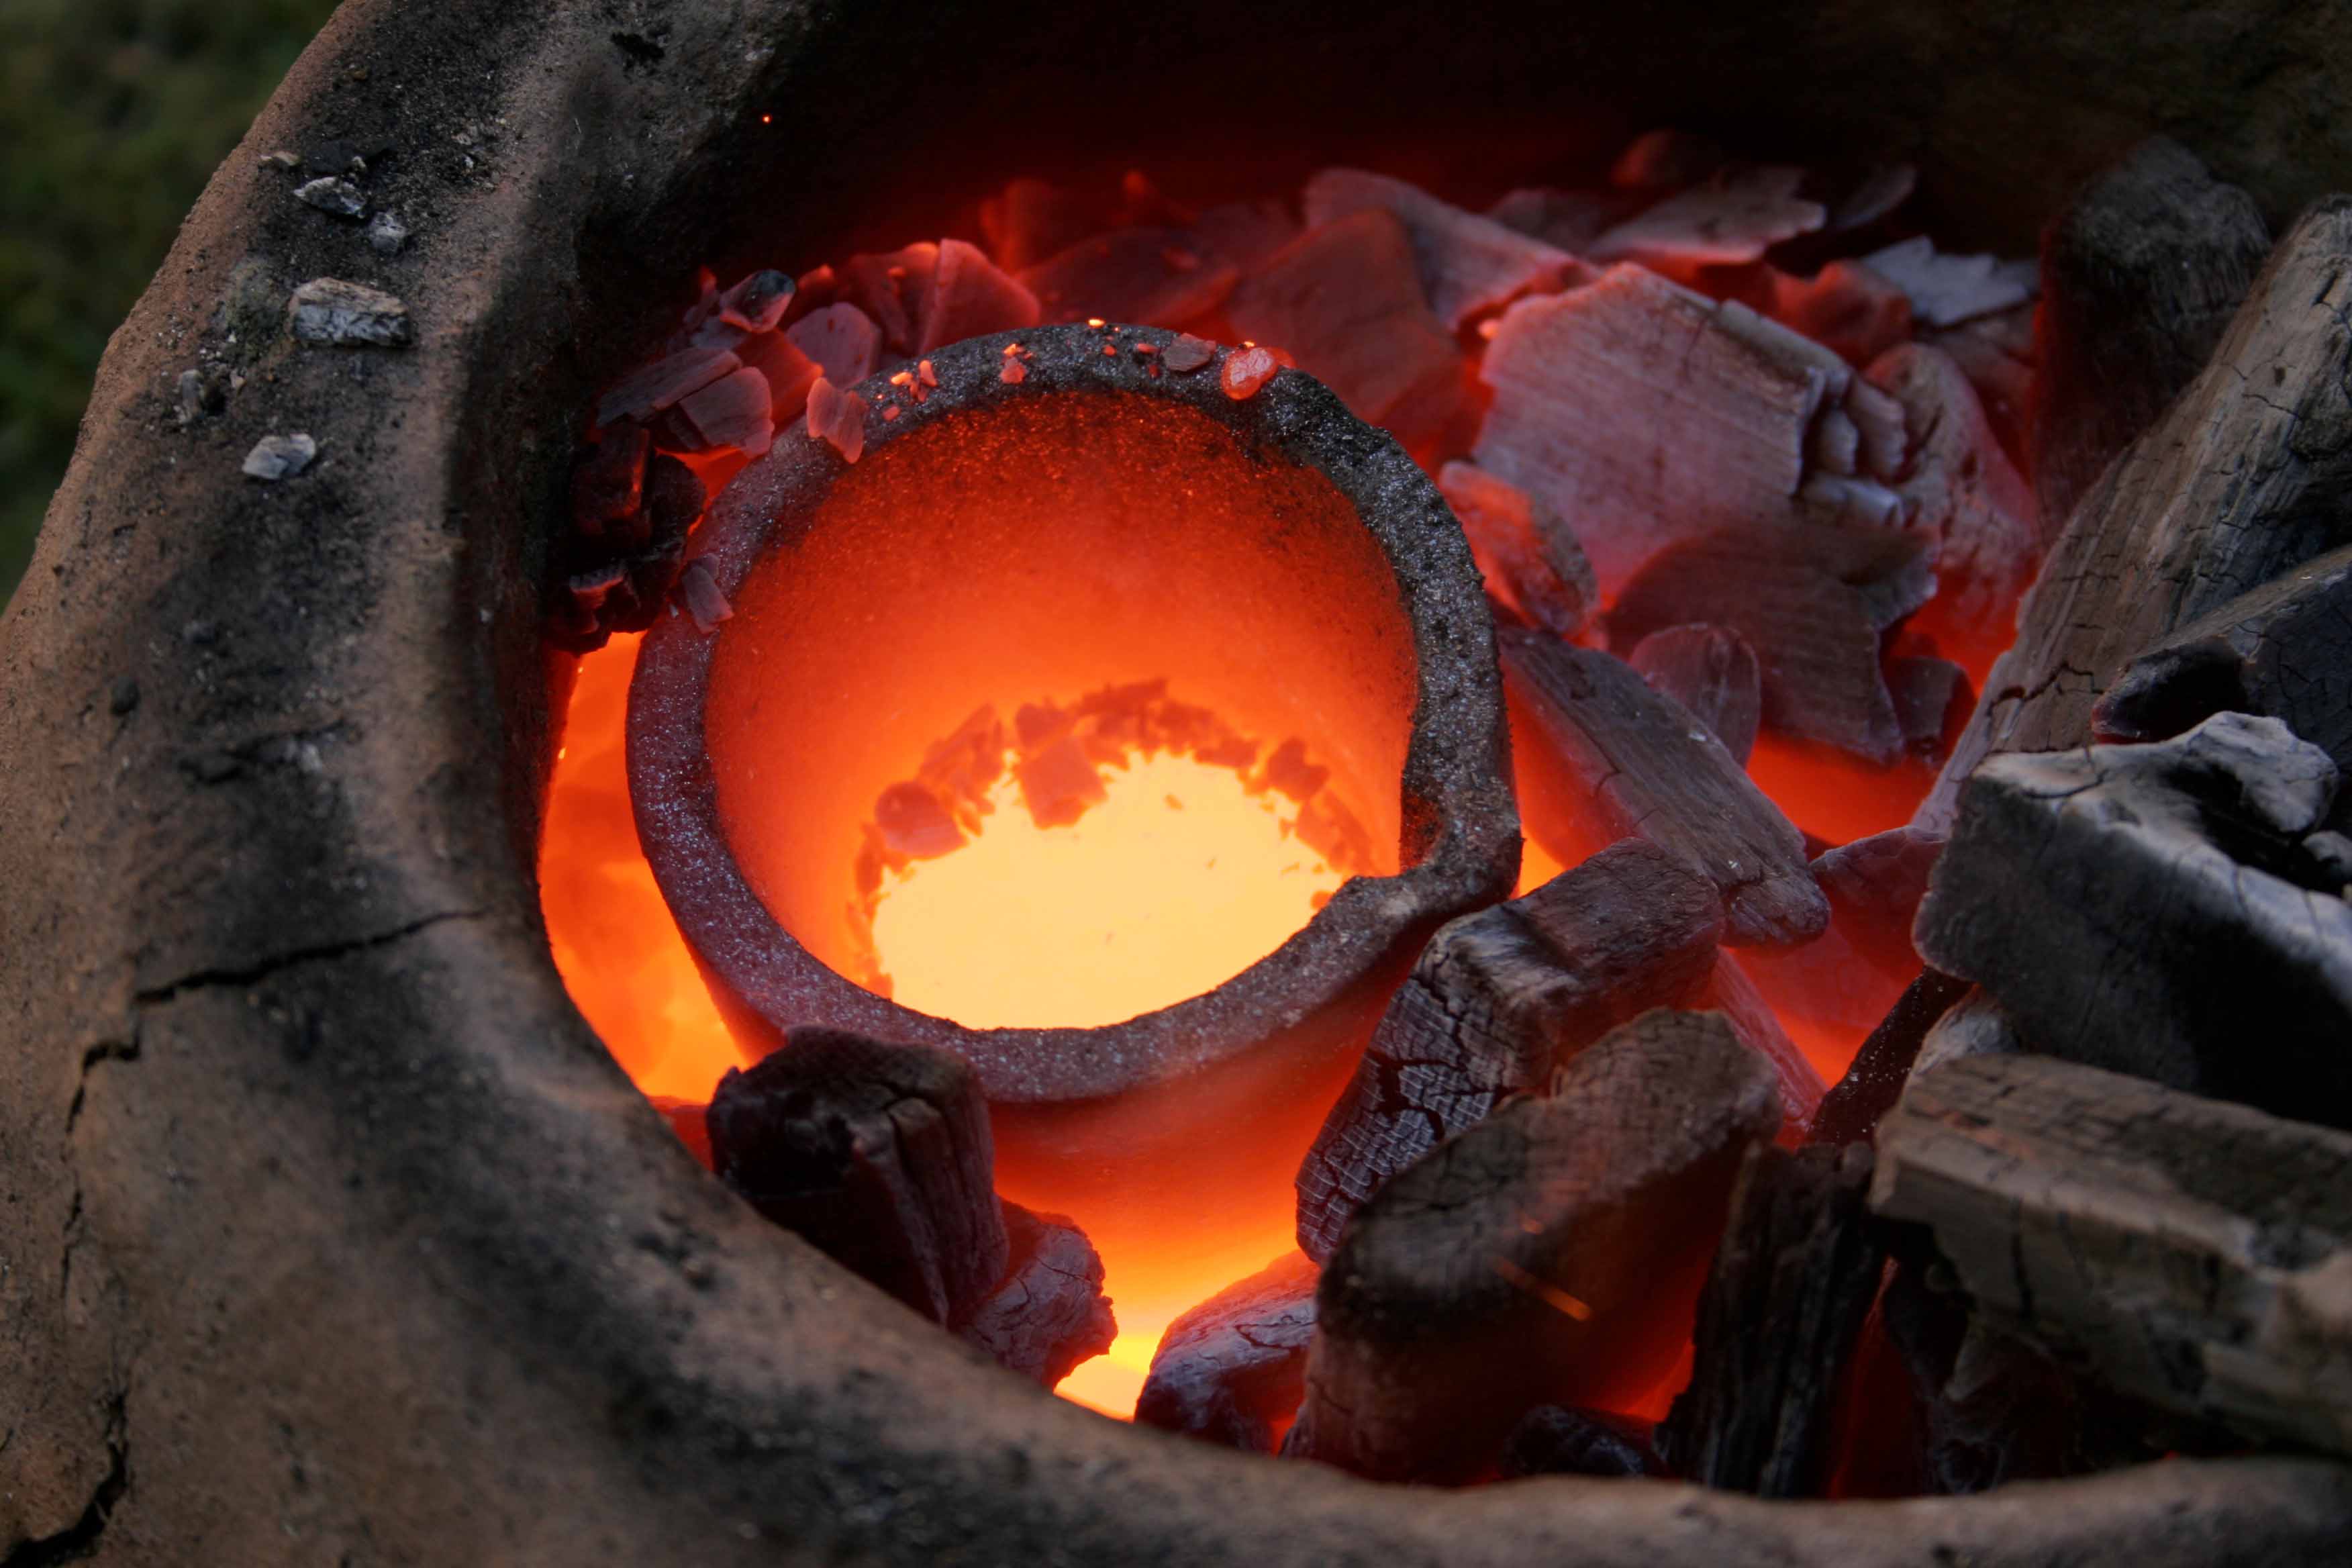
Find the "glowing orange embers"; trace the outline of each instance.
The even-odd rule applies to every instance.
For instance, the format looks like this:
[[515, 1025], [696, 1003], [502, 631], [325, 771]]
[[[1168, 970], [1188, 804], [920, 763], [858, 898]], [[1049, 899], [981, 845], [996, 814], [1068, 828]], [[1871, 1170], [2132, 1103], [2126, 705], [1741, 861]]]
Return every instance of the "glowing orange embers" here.
[[929, 751], [919, 773], [883, 791], [859, 857], [857, 922], [868, 938], [869, 965], [855, 978], [905, 1005], [973, 1027], [1091, 1026], [1118, 1022], [1213, 988], [1276, 948], [1303, 925], [1348, 876], [1370, 868], [1370, 842], [1296, 739], [1266, 751], [1156, 681], [1103, 689], [1069, 706], [1024, 704], [1009, 724], [984, 707]]
[[548, 799], [540, 864], [542, 908], [555, 963], [574, 1002], [624, 1068], [647, 1095], [700, 1102], [727, 1068], [748, 1063], [723, 1024], [639, 847], [632, 815], [625, 763], [625, 711], [641, 636], [623, 633], [580, 660]]

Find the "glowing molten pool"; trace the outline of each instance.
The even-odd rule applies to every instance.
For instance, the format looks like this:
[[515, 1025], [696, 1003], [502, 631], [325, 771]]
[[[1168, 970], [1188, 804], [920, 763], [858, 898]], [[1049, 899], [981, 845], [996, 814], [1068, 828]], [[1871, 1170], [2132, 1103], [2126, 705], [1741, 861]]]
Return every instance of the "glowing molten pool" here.
[[1272, 951], [1305, 924], [1341, 876], [1297, 837], [1297, 806], [1274, 794], [1250, 791], [1242, 773], [1190, 756], [1160, 753], [1102, 771], [1103, 797], [1075, 822], [1043, 827], [1024, 805], [1020, 783], [1008, 773], [989, 791], [981, 829], [959, 849], [887, 874], [877, 898], [872, 930], [878, 964], [900, 1004], [977, 1027], [1111, 1024], [1214, 987]]

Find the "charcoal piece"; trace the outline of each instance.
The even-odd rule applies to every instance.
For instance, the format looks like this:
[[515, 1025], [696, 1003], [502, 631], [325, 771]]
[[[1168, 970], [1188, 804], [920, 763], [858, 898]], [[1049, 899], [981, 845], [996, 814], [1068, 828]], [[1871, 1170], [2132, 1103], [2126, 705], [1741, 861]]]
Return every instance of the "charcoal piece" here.
[[1213, 252], [1187, 230], [1163, 228], [1129, 228], [1089, 238], [1019, 274], [1022, 281], [1036, 296], [1044, 321], [1059, 322], [1097, 318], [1115, 322], [1175, 327], [1193, 322], [1221, 306], [1242, 275], [1236, 264]]
[[1786, 165], [1749, 165], [1724, 169], [1702, 183], [1675, 194], [1600, 235], [1584, 250], [1589, 258], [1601, 262], [1639, 258], [1697, 265], [1734, 266], [1758, 261], [1773, 245], [1822, 228], [1828, 216], [1824, 206], [1798, 194], [1806, 178], [1803, 169]]
[[[1973, 1316], [1947, 1265], [1930, 1257], [1899, 1261], [1889, 1270], [1878, 1320], [1911, 1405], [1917, 1473], [1906, 1489], [1948, 1496], [1980, 1493], [2016, 1481], [2085, 1475], [2158, 1457], [2146, 1443], [2149, 1422], [2020, 1339], [1992, 1330]], [[1884, 1399], [1895, 1390], [1885, 1386], [1873, 1391]]]
[[1287, 1426], [1303, 1398], [1307, 1352], [1316, 1320], [1317, 1266], [1303, 1254], [1292, 1253], [1181, 1314], [1164, 1332], [1134, 1411], [1135, 1422], [1245, 1451], [1269, 1453], [1276, 1450], [1276, 1431]]
[[1510, 1479], [1543, 1475], [1575, 1475], [1610, 1479], [1666, 1476], [1669, 1472], [1654, 1448], [1652, 1424], [1633, 1416], [1547, 1405], [1529, 1412], [1507, 1439], [1497, 1467], [1500, 1479]]
[[1938, 615], [1950, 615], [1969, 630], [2005, 631], [2018, 598], [2031, 581], [2042, 540], [2033, 492], [2005, 454], [1967, 374], [1951, 357], [1926, 344], [1907, 343], [1892, 350], [1870, 363], [1868, 380], [1900, 403], [1912, 437], [1909, 472], [1895, 488], [1910, 508], [1913, 524], [1940, 542], [1936, 562]]
[[[1688, 1005], [1719, 1013], [1731, 1026], [1736, 1037], [1772, 1068], [1778, 1079], [1782, 1117], [1777, 1135], [1784, 1144], [1804, 1142], [1825, 1089], [1817, 1069], [1782, 1027], [1775, 1010], [1748, 974], [1745, 962], [1719, 950], [1707, 980]], [[1750, 949], [1747, 958], [1780, 950]]]
[[1067, 1216], [1036, 1213], [1009, 1202], [1001, 1205], [1010, 1261], [1003, 1278], [962, 1323], [961, 1337], [1010, 1370], [1051, 1390], [1080, 1363], [1108, 1352], [1117, 1333], [1111, 1301], [1101, 1293], [1105, 1269], [1098, 1254], [1081, 1230]]
[[1574, 864], [1592, 838], [1637, 835], [1708, 876], [1724, 896], [1727, 942], [1741, 943], [1802, 942], [1819, 934], [1828, 922], [1828, 907], [1803, 859], [1803, 837], [1753, 784], [1718, 741], [1680, 704], [1651, 689], [1631, 667], [1606, 654], [1566, 644], [1543, 634], [1502, 627], [1498, 632], [1507, 688], [1528, 722], [1520, 728], [1530, 770], [1544, 774], [1544, 786], [1522, 801], [1529, 831], [1565, 864]]
[[707, 498], [702, 481], [687, 464], [667, 454], [656, 453], [648, 459], [644, 487], [645, 536], [656, 550], [682, 545], [695, 522], [700, 518]]
[[650, 450], [650, 435], [643, 426], [625, 424], [607, 427], [575, 464], [572, 480], [572, 522], [576, 531], [593, 537], [629, 531], [642, 504], [646, 467]]
[[1926, 1030], [1908, 1076], [1915, 1079], [1946, 1061], [1985, 1056], [2023, 1054], [2024, 1047], [1997, 1000], [1980, 988], [1971, 988]]
[[688, 348], [664, 356], [635, 370], [609, 387], [598, 402], [597, 423], [605, 426], [621, 420], [643, 422], [677, 403], [682, 397], [736, 372], [742, 363], [731, 351], [713, 348]]
[[1947, 1011], [1971, 990], [1970, 983], [1925, 969], [1905, 990], [1881, 1023], [1865, 1040], [1843, 1078], [1828, 1090], [1818, 1108], [1808, 1137], [1811, 1143], [1832, 1145], [1867, 1141], [1901, 1092], [1927, 1034]]
[[979, 215], [982, 233], [998, 266], [1017, 275], [1102, 232], [1109, 222], [1104, 204], [1094, 195], [1030, 176], [1013, 179], [1001, 193], [982, 202]]
[[707, 635], [733, 616], [732, 609], [707, 561], [697, 560], [687, 563], [678, 578], [679, 595], [698, 629]]
[[810, 438], [828, 442], [845, 462], [855, 464], [862, 455], [865, 442], [865, 420], [869, 405], [859, 393], [841, 389], [822, 374], [811, 385], [806, 404], [806, 430]]
[[1989, 254], [1961, 255], [1939, 251], [1928, 237], [1916, 236], [1864, 256], [1860, 262], [1901, 288], [1911, 300], [1914, 318], [1924, 325], [1944, 328], [2011, 308], [2033, 298], [2040, 288], [2034, 262], [2003, 259]]
[[1758, 657], [1763, 725], [1776, 731], [1832, 746], [1882, 765], [1899, 758], [1905, 743], [1902, 725], [1881, 668], [1881, 634], [1933, 595], [1934, 574], [1916, 537], [1826, 527], [1737, 530], [1682, 542], [1658, 553], [1626, 586], [1607, 619], [1612, 645], [1629, 648], [1666, 627], [1696, 623], [1727, 627], [1744, 639]]
[[306, 433], [298, 432], [290, 436], [268, 435], [259, 438], [242, 461], [241, 471], [247, 476], [268, 483], [300, 475], [310, 468], [319, 450], [315, 438]]
[[1309, 1258], [1328, 1258], [1348, 1218], [1381, 1184], [1446, 1138], [1482, 1121], [1509, 1095], [1541, 1090], [1559, 1066], [1617, 1026], [1654, 1007], [1686, 1000], [1711, 974], [1723, 920], [1713, 883], [1664, 850], [1635, 839], [1605, 849], [1523, 897], [1453, 921], [1436, 932], [1385, 1013], [1347, 1089], [1335, 1103], [1298, 1173], [1298, 1242]]
[[1966, 732], [1915, 819], [1932, 829], [1948, 827], [1963, 781], [1992, 752], [2044, 752], [2081, 745], [2091, 737], [2091, 707], [2130, 662], [2172, 632], [2328, 550], [2352, 543], [2352, 402], [2343, 392], [2352, 292], [2352, 197], [2331, 197], [2314, 205], [2273, 251], [2207, 368], [2099, 479], [2074, 510], [2017, 616], [2018, 641], [1995, 665]]
[[1717, 302], [1637, 266], [1619, 265], [1585, 288], [1518, 300], [1499, 320], [1478, 372], [1494, 392], [1472, 455], [1481, 468], [1536, 496], [1572, 523], [1606, 593], [1616, 593], [1660, 548], [1727, 529], [1746, 534], [1807, 531], [1840, 507], [1899, 511], [1900, 500], [1873, 477], [1817, 473], [1808, 453], [1823, 411], [1837, 408], [1860, 429], [1878, 415], [1852, 407], [1853, 398], [1878, 399], [1834, 353], [1736, 302]]
[[718, 302], [719, 316], [747, 334], [768, 332], [780, 326], [796, 290], [796, 282], [791, 276], [770, 268], [747, 275], [721, 294]]
[[809, 390], [824, 370], [783, 331], [769, 331], [748, 337], [734, 350], [745, 368], [759, 373], [769, 385], [771, 422], [776, 430], [786, 429], [803, 411]]
[[839, 302], [815, 310], [787, 327], [784, 335], [793, 347], [817, 365], [824, 377], [837, 387], [853, 386], [873, 374], [878, 360], [882, 333], [872, 319], [852, 303]]
[[946, 344], [1002, 331], [1031, 327], [1040, 321], [1039, 300], [1024, 283], [996, 267], [976, 247], [952, 237], [940, 243], [916, 345], [911, 352], [928, 353]]
[[1310, 230], [1239, 282], [1227, 300], [1226, 312], [1236, 331], [1255, 342], [1281, 348], [1340, 396], [1361, 419], [1385, 426], [1408, 447], [1432, 439], [1455, 419], [1466, 401], [1464, 360], [1454, 338], [1424, 302], [1407, 229], [1385, 209], [1371, 208]]
[[1643, 637], [1632, 650], [1628, 661], [1653, 687], [1675, 699], [1702, 721], [1736, 760], [1744, 765], [1753, 746], [1761, 713], [1760, 676], [1755, 654], [1735, 631], [1702, 624], [1664, 627]]
[[962, 1058], [930, 1047], [884, 1044], [843, 1031], [796, 1029], [785, 1046], [749, 1069], [730, 1069], [719, 1083], [706, 1118], [716, 1171], [723, 1182], [757, 1209], [923, 1315], [958, 1329], [994, 1293], [1010, 1258], [1004, 1217], [992, 1190], [992, 1140], [976, 1078]]
[[1306, 1395], [1294, 1447], [1301, 1454], [1376, 1479], [1463, 1480], [1487, 1470], [1526, 1413], [1542, 1405], [1609, 1408], [1637, 1394], [1667, 1370], [1686, 1336], [1685, 1301], [1720, 1234], [1732, 1184], [1747, 1148], [1771, 1136], [1780, 1119], [1773, 1074], [1718, 1016], [1659, 1011], [1623, 1026], [1561, 1068], [1550, 1098], [1517, 1100], [1392, 1178], [1359, 1212], [1321, 1277]]
[[699, 439], [695, 450], [734, 448], [754, 458], [764, 454], [772, 444], [774, 430], [772, 416], [773, 395], [770, 383], [761, 371], [745, 366], [680, 398], [676, 408]]
[[1948, 660], [1931, 657], [1907, 657], [1888, 660], [1884, 674], [1907, 752], [1931, 763], [1940, 763], [1964, 726], [1974, 705], [1974, 691], [1964, 668]]
[[2269, 228], [2248, 194], [2214, 177], [2194, 155], [2168, 138], [2157, 136], [2086, 186], [2043, 237], [2041, 375], [2033, 397], [2032, 469], [2042, 508], [2053, 527], [2062, 522], [2106, 467], [2204, 369], [2271, 249]]
[[1871, 1207], [1885, 1218], [1925, 1227], [1979, 1316], [2042, 1347], [2116, 1393], [2195, 1422], [2216, 1422], [2247, 1437], [2352, 1456], [2352, 1136], [2044, 1057], [2015, 1054], [1953, 1061], [1919, 1076], [1881, 1129]]
[[1826, 1439], [1838, 1388], [1879, 1285], [1885, 1253], [1871, 1229], [1865, 1202], [1873, 1160], [1866, 1143], [1789, 1151], [1767, 1147], [1750, 1150], [1733, 1195], [1730, 1216], [1700, 1300], [1692, 1377], [1657, 1432], [1658, 1449], [1681, 1475], [1707, 1486], [1774, 1499], [1822, 1495], [1828, 1470]]
[[348, 179], [322, 175], [307, 182], [294, 191], [296, 197], [307, 205], [337, 216], [357, 219], [364, 217], [369, 210], [365, 194]]
[[921, 241], [887, 253], [868, 253], [853, 256], [841, 269], [842, 297], [861, 309], [878, 326], [883, 342], [898, 353], [914, 353], [925, 338], [927, 310], [940, 255], [940, 245]]
[[1646, 195], [1619, 191], [1572, 191], [1537, 187], [1514, 189], [1496, 201], [1486, 215], [1504, 226], [1579, 257], [1602, 233], [1649, 205]]
[[1452, 205], [1405, 182], [1360, 170], [1338, 168], [1323, 170], [1309, 180], [1303, 194], [1304, 215], [1310, 229], [1371, 210], [1385, 211], [1400, 220], [1408, 237], [1425, 301], [1448, 330], [1457, 330], [1476, 315], [1500, 307], [1524, 293], [1549, 291], [1591, 280], [1595, 274], [1573, 255], [1489, 217]]
[[1561, 637], [1572, 637], [1582, 628], [1598, 603], [1598, 585], [1590, 563], [1565, 521], [1524, 491], [1469, 464], [1454, 460], [1439, 470], [1438, 484], [1460, 522], [1487, 587], [1518, 609], [1529, 622]]
[[1972, 776], [1914, 931], [1923, 956], [1938, 969], [1975, 980], [1996, 997], [2029, 1048], [2334, 1126], [2352, 1125], [2352, 910], [2299, 843], [2326, 819], [2338, 775], [2324, 752], [2294, 738], [2277, 720], [2221, 713], [2171, 742], [1990, 759]]
[[1911, 928], [1943, 840], [1906, 826], [1825, 850], [1812, 861], [1812, 871], [1831, 907], [1830, 926], [1820, 938], [1801, 947], [1750, 952], [1744, 962], [1759, 988], [1781, 1016], [1834, 1031], [1859, 1036], [1878, 1026], [1922, 963], [1911, 942]]
[[1641, 191], [1674, 190], [1702, 184], [1730, 165], [1730, 154], [1712, 138], [1682, 130], [1663, 128], [1642, 133], [1628, 143], [1612, 165], [1608, 177], [1610, 184], [1620, 189]]
[[2326, 751], [2341, 770], [2352, 766], [2352, 547], [2323, 553], [2179, 628], [2132, 661], [2093, 709], [2094, 729], [2101, 741], [2153, 741], [2179, 733], [2218, 711], [2236, 711], [2278, 717], [2300, 738]]
[[1228, 264], [1244, 272], [1255, 270], [1263, 262], [1296, 239], [1304, 229], [1283, 201], [1263, 199], [1223, 204], [1203, 210], [1191, 224], [1189, 232], [1216, 261]]
[[410, 346], [415, 340], [415, 323], [404, 302], [394, 296], [372, 287], [321, 277], [300, 285], [293, 291], [287, 307], [288, 329], [296, 339], [310, 343], [354, 348]]
[[1854, 366], [1865, 365], [1909, 338], [1912, 325], [1909, 297], [1880, 275], [1853, 261], [1832, 260], [1809, 279], [1775, 273], [1770, 313], [1776, 321], [1830, 348]]

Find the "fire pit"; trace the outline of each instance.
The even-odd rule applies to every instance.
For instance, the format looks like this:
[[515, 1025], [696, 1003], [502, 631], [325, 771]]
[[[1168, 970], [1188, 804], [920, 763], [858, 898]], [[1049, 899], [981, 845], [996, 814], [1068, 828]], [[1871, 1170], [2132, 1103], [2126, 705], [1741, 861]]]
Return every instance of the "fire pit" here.
[[[668, 327], [670, 289], [705, 260], [734, 278], [793, 250], [851, 255], [925, 185], [982, 191], [1083, 105], [1129, 150], [1281, 146], [1296, 173], [1443, 142], [1558, 134], [1564, 91], [1626, 131], [1708, 106], [1794, 148], [1855, 144], [1921, 158], [1939, 237], [2015, 246], [2147, 132], [2180, 132], [2277, 225], [2348, 173], [2345, 153], [2295, 106], [2342, 96], [2332, 40], [2210, 14], [2132, 20], [1947, 12], [1597, 15], [1573, 37], [1526, 16], [1382, 11], [1303, 42], [1211, 4], [1132, 24], [937, 8], [913, 23], [772, 11], [551, 17], [495, 4], [347, 9], [219, 180], [108, 361], [82, 451], [0, 641], [17, 811], [0, 840], [14, 1092], [0, 1133], [11, 1198], [5, 1295], [23, 1355], [7, 1396], [5, 1525], [13, 1554], [37, 1561], [572, 1561], [623, 1552], [731, 1561], [1529, 1561], [2326, 1562], [2352, 1520], [2346, 1470], [2326, 1458], [2179, 1458], [1966, 1499], [1767, 1505], [1725, 1490], [1559, 1478], [1440, 1495], [1121, 1427], [1023, 1386], [736, 1199], [698, 1168], [583, 1022], [550, 963], [532, 875], [557, 735], [545, 596], [584, 409]], [[2184, 1278], [2228, 1278], [2277, 1310], [2206, 1378], [2277, 1444], [2329, 1447], [2326, 1401], [2284, 1394], [2260, 1358], [2325, 1317], [2308, 1277], [2337, 1240], [2287, 1193], [2244, 1227], [2246, 1181], [2325, 1147], [2276, 1112], [2284, 1080], [2199, 1058], [2205, 1024], [2185, 1013], [2181, 1047], [2153, 1067], [2102, 1037], [2082, 1054], [2141, 1075], [2104, 1092], [2077, 1063], [1985, 1054], [1929, 1071], [1891, 1113], [1859, 1074], [1822, 1111], [1882, 1129], [1875, 1210], [1902, 1227], [1916, 1291], [1881, 1306], [1932, 1340], [1960, 1299], [1963, 1369], [2015, 1328], [2144, 1403], [2179, 1411], [2187, 1302], [2101, 1324], [2107, 1304]], [[2021, 963], [1966, 911], [2034, 882], [2010, 866], [2035, 841], [2157, 888], [2177, 863], [2217, 888], [2263, 847], [2264, 876], [2305, 892], [2336, 862], [2319, 765], [2277, 735], [2261, 638], [2286, 612], [2246, 607], [2154, 654], [2096, 732], [2145, 749], [2003, 759], [1942, 793], [1977, 881], [1940, 883], [1919, 929], [1928, 957], [1989, 994], [1927, 975], [1873, 1046], [1896, 1082], [1931, 1020], [2048, 1043], [2086, 999]], [[1499, 892], [1507, 820], [1478, 810], [1495, 738], [1488, 711], [1419, 772], [1431, 669], [1481, 662], [1484, 622], [1458, 623], [1449, 655], [1410, 599], [1411, 658], [1389, 657], [1363, 710], [1391, 728], [1347, 801], [1378, 828], [1372, 869], [1442, 887], [1361, 929], [1338, 896], [1286, 952], [1376, 930], [1338, 992], [1411, 962], [1426, 926]], [[1738, 1022], [1717, 938], [1801, 952], [1843, 896], [1795, 842], [1787, 877], [1706, 876], [1654, 842], [1570, 872], [1689, 892], [1691, 984]], [[1776, 1093], [1717, 1026], [1674, 1023], [1580, 1056], [1577, 1100], [1523, 1099], [1444, 1146], [1572, 1151], [1591, 1129], [1561, 1121], [1661, 1051], [1707, 1053], [1733, 1143], [1766, 1134]], [[1855, 1170], [1796, 1155], [1746, 1165], [1733, 1233], [1850, 1281]], [[1596, 900], [1527, 897], [1440, 938], [1462, 985], [1507, 983], [1491, 935], [1557, 950]], [[1515, 700], [1535, 724], [1572, 724], [1591, 682], [1635, 710], [1650, 700], [1593, 659], [1506, 638]], [[650, 649], [761, 646], [761, 587], [711, 573]], [[291, 195], [279, 148], [358, 158], [404, 235]], [[1820, 1336], [1826, 1310], [1784, 1300], [1730, 1250], [1713, 1261], [1700, 1326], [1764, 1319]], [[1412, 1162], [1341, 1230], [1409, 1261], [1433, 1167]], [[1543, 1286], [1574, 1215], [1495, 1208], [1496, 1257]], [[1328, 1367], [1386, 1379], [1394, 1341], [1372, 1296], [1349, 1295]], [[2095, 482], [2075, 515], [2137, 515], [2134, 495], [2189, 493], [2137, 458]], [[2039, 889], [2071, 942], [2105, 930], [2073, 871]], [[2088, 1173], [2061, 1194], [2004, 1184], [2003, 1146]], [[1348, 1463], [1330, 1424], [1347, 1389], [1326, 1378], [1299, 1447]], [[1392, 582], [1459, 581], [1458, 543], [1417, 578], [1369, 516]], [[1108, 671], [992, 694], [997, 703], [1081, 700]], [[1717, 1446], [1692, 1471], [1738, 1475], [1737, 1424], [1689, 1417]], [[2301, 262], [2336, 241], [2307, 229], [2265, 276], [2286, 301]], [[1461, 822], [1373, 817], [1398, 782]], [[903, 772], [845, 778], [853, 829]], [[862, 465], [947, 429], [906, 412]], [[1227, 721], [1275, 742], [1299, 732], [1218, 696]], [[2246, 61], [2256, 88], [2213, 95], [2215, 51]], [[915, 749], [950, 735], [971, 703], [909, 722]], [[2174, 1141], [2120, 1148], [2088, 1106]], [[1298, 735], [1311, 755], [1357, 744], [1351, 721]], [[2199, 697], [2226, 666], [2240, 693], [2216, 719]], [[738, 847], [742, 874], [772, 914], [786, 898]], [[1180, 136], [1135, 99], [1156, 87], [1186, 121]], [[1702, 672], [1729, 667], [1705, 643], [1664, 649]], [[2296, 1007], [2330, 1005], [2325, 948]], [[2159, 1237], [2134, 1228], [2177, 1171]], [[2061, 1288], [2082, 1258], [2099, 1259], [2100, 1289]], [[2028, 630], [2029, 656], [2064, 665], [2063, 640]], [[2324, 490], [2329, 452], [2296, 454]]]

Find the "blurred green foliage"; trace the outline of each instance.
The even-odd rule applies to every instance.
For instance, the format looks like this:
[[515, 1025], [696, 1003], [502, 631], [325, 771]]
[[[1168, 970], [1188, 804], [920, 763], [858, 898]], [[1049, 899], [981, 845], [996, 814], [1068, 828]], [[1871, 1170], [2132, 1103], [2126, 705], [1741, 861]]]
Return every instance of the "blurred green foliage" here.
[[334, 0], [0, 0], [0, 601], [17, 583], [47, 500], [63, 474], [98, 361], [109, 337], [160, 264], [189, 206], [332, 6]]

